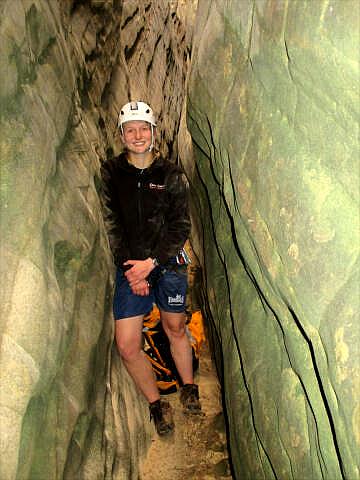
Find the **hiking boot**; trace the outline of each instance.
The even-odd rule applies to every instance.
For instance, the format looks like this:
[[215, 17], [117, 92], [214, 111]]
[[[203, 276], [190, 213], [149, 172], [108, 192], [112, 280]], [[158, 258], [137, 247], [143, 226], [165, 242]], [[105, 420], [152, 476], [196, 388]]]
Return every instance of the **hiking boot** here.
[[201, 414], [201, 405], [199, 399], [198, 385], [194, 384], [185, 384], [181, 389], [180, 400], [184, 408], [183, 409], [184, 413], [195, 414]]
[[174, 425], [171, 406], [168, 402], [160, 400], [154, 402], [149, 405], [150, 415], [150, 422], [153, 418], [155, 426], [157, 432], [159, 436], [163, 436], [171, 433], [174, 429]]

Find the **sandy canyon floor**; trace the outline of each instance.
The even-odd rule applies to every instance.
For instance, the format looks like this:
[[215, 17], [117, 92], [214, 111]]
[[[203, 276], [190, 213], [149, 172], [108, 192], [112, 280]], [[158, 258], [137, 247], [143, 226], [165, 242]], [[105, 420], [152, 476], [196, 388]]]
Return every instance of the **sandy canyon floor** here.
[[164, 438], [158, 437], [154, 429], [154, 434], [150, 448], [142, 466], [141, 480], [210, 480], [214, 479], [225, 480], [232, 479], [229, 466], [224, 419], [222, 411], [220, 387], [210, 355], [207, 342], [202, 347], [200, 359], [200, 365], [195, 379], [199, 386], [203, 414], [199, 416], [185, 416], [182, 411], [178, 393], [167, 395], [163, 398], [170, 402], [174, 410], [175, 430], [171, 436]]

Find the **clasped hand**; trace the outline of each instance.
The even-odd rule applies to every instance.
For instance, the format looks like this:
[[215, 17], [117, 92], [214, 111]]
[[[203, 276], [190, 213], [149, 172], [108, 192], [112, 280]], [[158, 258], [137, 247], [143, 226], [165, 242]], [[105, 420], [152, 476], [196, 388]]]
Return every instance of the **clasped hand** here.
[[144, 260], [129, 260], [123, 263], [125, 266], [130, 265], [131, 267], [124, 273], [127, 279], [131, 289], [134, 294], [142, 296], [148, 296], [150, 290], [148, 281], [146, 279], [151, 272], [154, 268], [154, 266], [151, 258]]

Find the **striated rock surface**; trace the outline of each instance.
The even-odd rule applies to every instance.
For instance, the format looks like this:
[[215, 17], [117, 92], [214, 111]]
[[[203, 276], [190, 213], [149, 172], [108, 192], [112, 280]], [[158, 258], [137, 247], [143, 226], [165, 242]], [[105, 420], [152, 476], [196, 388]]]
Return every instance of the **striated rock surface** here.
[[191, 180], [195, 233], [193, 244], [204, 271], [203, 298], [224, 392], [234, 473], [238, 479], [358, 480], [360, 443], [358, 278], [359, 222], [358, 210], [359, 6], [355, 0], [280, 1], [264, 0], [200, 0], [194, 35], [192, 73], [188, 87], [188, 122], [196, 149], [194, 163], [184, 115], [185, 74], [190, 58], [196, 0], [66, 0], [4, 0], [0, 6], [0, 194], [1, 260], [0, 387], [1, 479], [139, 479], [138, 460], [145, 453], [150, 435], [147, 407], [130, 382], [114, 348], [111, 303], [113, 266], [102, 218], [98, 191], [100, 162], [120, 148], [115, 126], [120, 105], [136, 97], [151, 103], [159, 118], [158, 138], [161, 150], [175, 161], [180, 156]]
[[[185, 32], [176, 13], [177, 2], [153, 1], [146, 2], [97, 0], [59, 2], [55, 0], [9, 0], [1, 2], [0, 15], [0, 113], [1, 295], [0, 406], [1, 458], [0, 479], [138, 479], [138, 458], [144, 454], [150, 435], [147, 406], [135, 390], [124, 369], [113, 346], [113, 324], [111, 308], [113, 266], [103, 223], [98, 192], [100, 163], [119, 145], [114, 138], [117, 112], [123, 102], [139, 97], [152, 102], [161, 117], [159, 135], [165, 150], [175, 159], [177, 147], [173, 138], [183, 98], [187, 48], [178, 46]], [[172, 99], [163, 104], [163, 94]]]
[[[184, 3], [184, 0], [174, 1], [162, 0], [143, 2], [135, 0], [128, 0], [123, 2], [122, 9], [122, 20], [120, 30], [120, 39], [122, 46], [119, 56], [117, 65], [114, 69], [107, 89], [106, 106], [112, 114], [112, 123], [108, 125], [109, 136], [113, 137], [117, 116], [122, 105], [132, 99], [140, 99], [152, 105], [158, 120], [157, 125], [157, 145], [164, 155], [169, 156], [171, 160], [176, 161], [178, 153], [177, 132], [179, 127], [180, 117], [185, 95], [184, 87], [190, 54], [192, 37], [191, 30], [194, 20], [194, 14], [198, 0], [191, 0]], [[118, 136], [112, 141], [112, 147], [116, 153], [121, 147], [120, 140]]]
[[231, 452], [236, 479], [355, 480], [359, 478], [360, 425], [359, 394], [359, 212], [358, 208], [359, 170], [358, 120], [359, 114], [359, 2], [350, 0], [287, 1], [253, 0], [226, 2], [218, 0], [200, 0], [195, 31], [188, 103], [188, 124], [195, 146], [196, 165], [186, 165], [192, 176], [192, 189], [197, 220], [197, 239], [195, 247], [204, 268], [204, 296], [223, 384], [229, 426]]

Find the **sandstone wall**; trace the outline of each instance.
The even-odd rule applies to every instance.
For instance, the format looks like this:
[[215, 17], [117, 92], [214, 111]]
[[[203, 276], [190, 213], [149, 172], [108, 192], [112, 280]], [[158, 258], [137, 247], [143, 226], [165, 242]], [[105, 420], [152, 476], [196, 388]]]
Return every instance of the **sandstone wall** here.
[[195, 30], [188, 102], [188, 124], [195, 146], [196, 165], [186, 165], [191, 175], [198, 234], [194, 243], [204, 269], [204, 298], [217, 350], [216, 356], [224, 385], [226, 409], [229, 423], [231, 453], [237, 479], [355, 480], [359, 478], [360, 415], [359, 404], [359, 221], [358, 198], [359, 189], [358, 142], [359, 98], [359, 3], [351, 0], [249, 1], [200, 0]]
[[151, 104], [158, 120], [157, 137], [157, 145], [164, 155], [169, 156], [171, 160], [176, 161], [178, 154], [178, 146], [177, 133], [179, 127], [180, 117], [185, 95], [184, 85], [190, 56], [192, 36], [192, 27], [196, 10], [197, 0], [179, 1], [160, 0], [144, 2], [136, 0], [125, 0], [122, 6], [122, 15], [123, 19], [120, 31], [120, 38], [122, 45], [117, 65], [113, 70], [106, 97], [106, 106], [112, 115], [113, 121], [108, 127], [108, 136], [115, 152], [119, 151], [121, 145], [118, 135], [112, 140], [115, 128], [115, 120], [119, 112], [119, 108], [130, 99], [140, 99]]
[[159, 132], [164, 151], [176, 157], [177, 145], [173, 138], [184, 93], [183, 85], [189, 49], [178, 46], [185, 32], [176, 13], [178, 2], [114, 0], [71, 1], [43, 0], [6, 0], [0, 5], [0, 54], [1, 82], [0, 86], [1, 206], [1, 329], [0, 376], [1, 480], [14, 479], [138, 479], [138, 458], [144, 454], [150, 435], [147, 406], [134, 389], [112, 346], [113, 330], [111, 303], [113, 266], [103, 223], [98, 192], [100, 163], [120, 145], [114, 137], [117, 113], [122, 103], [138, 97], [150, 101], [161, 118]]

